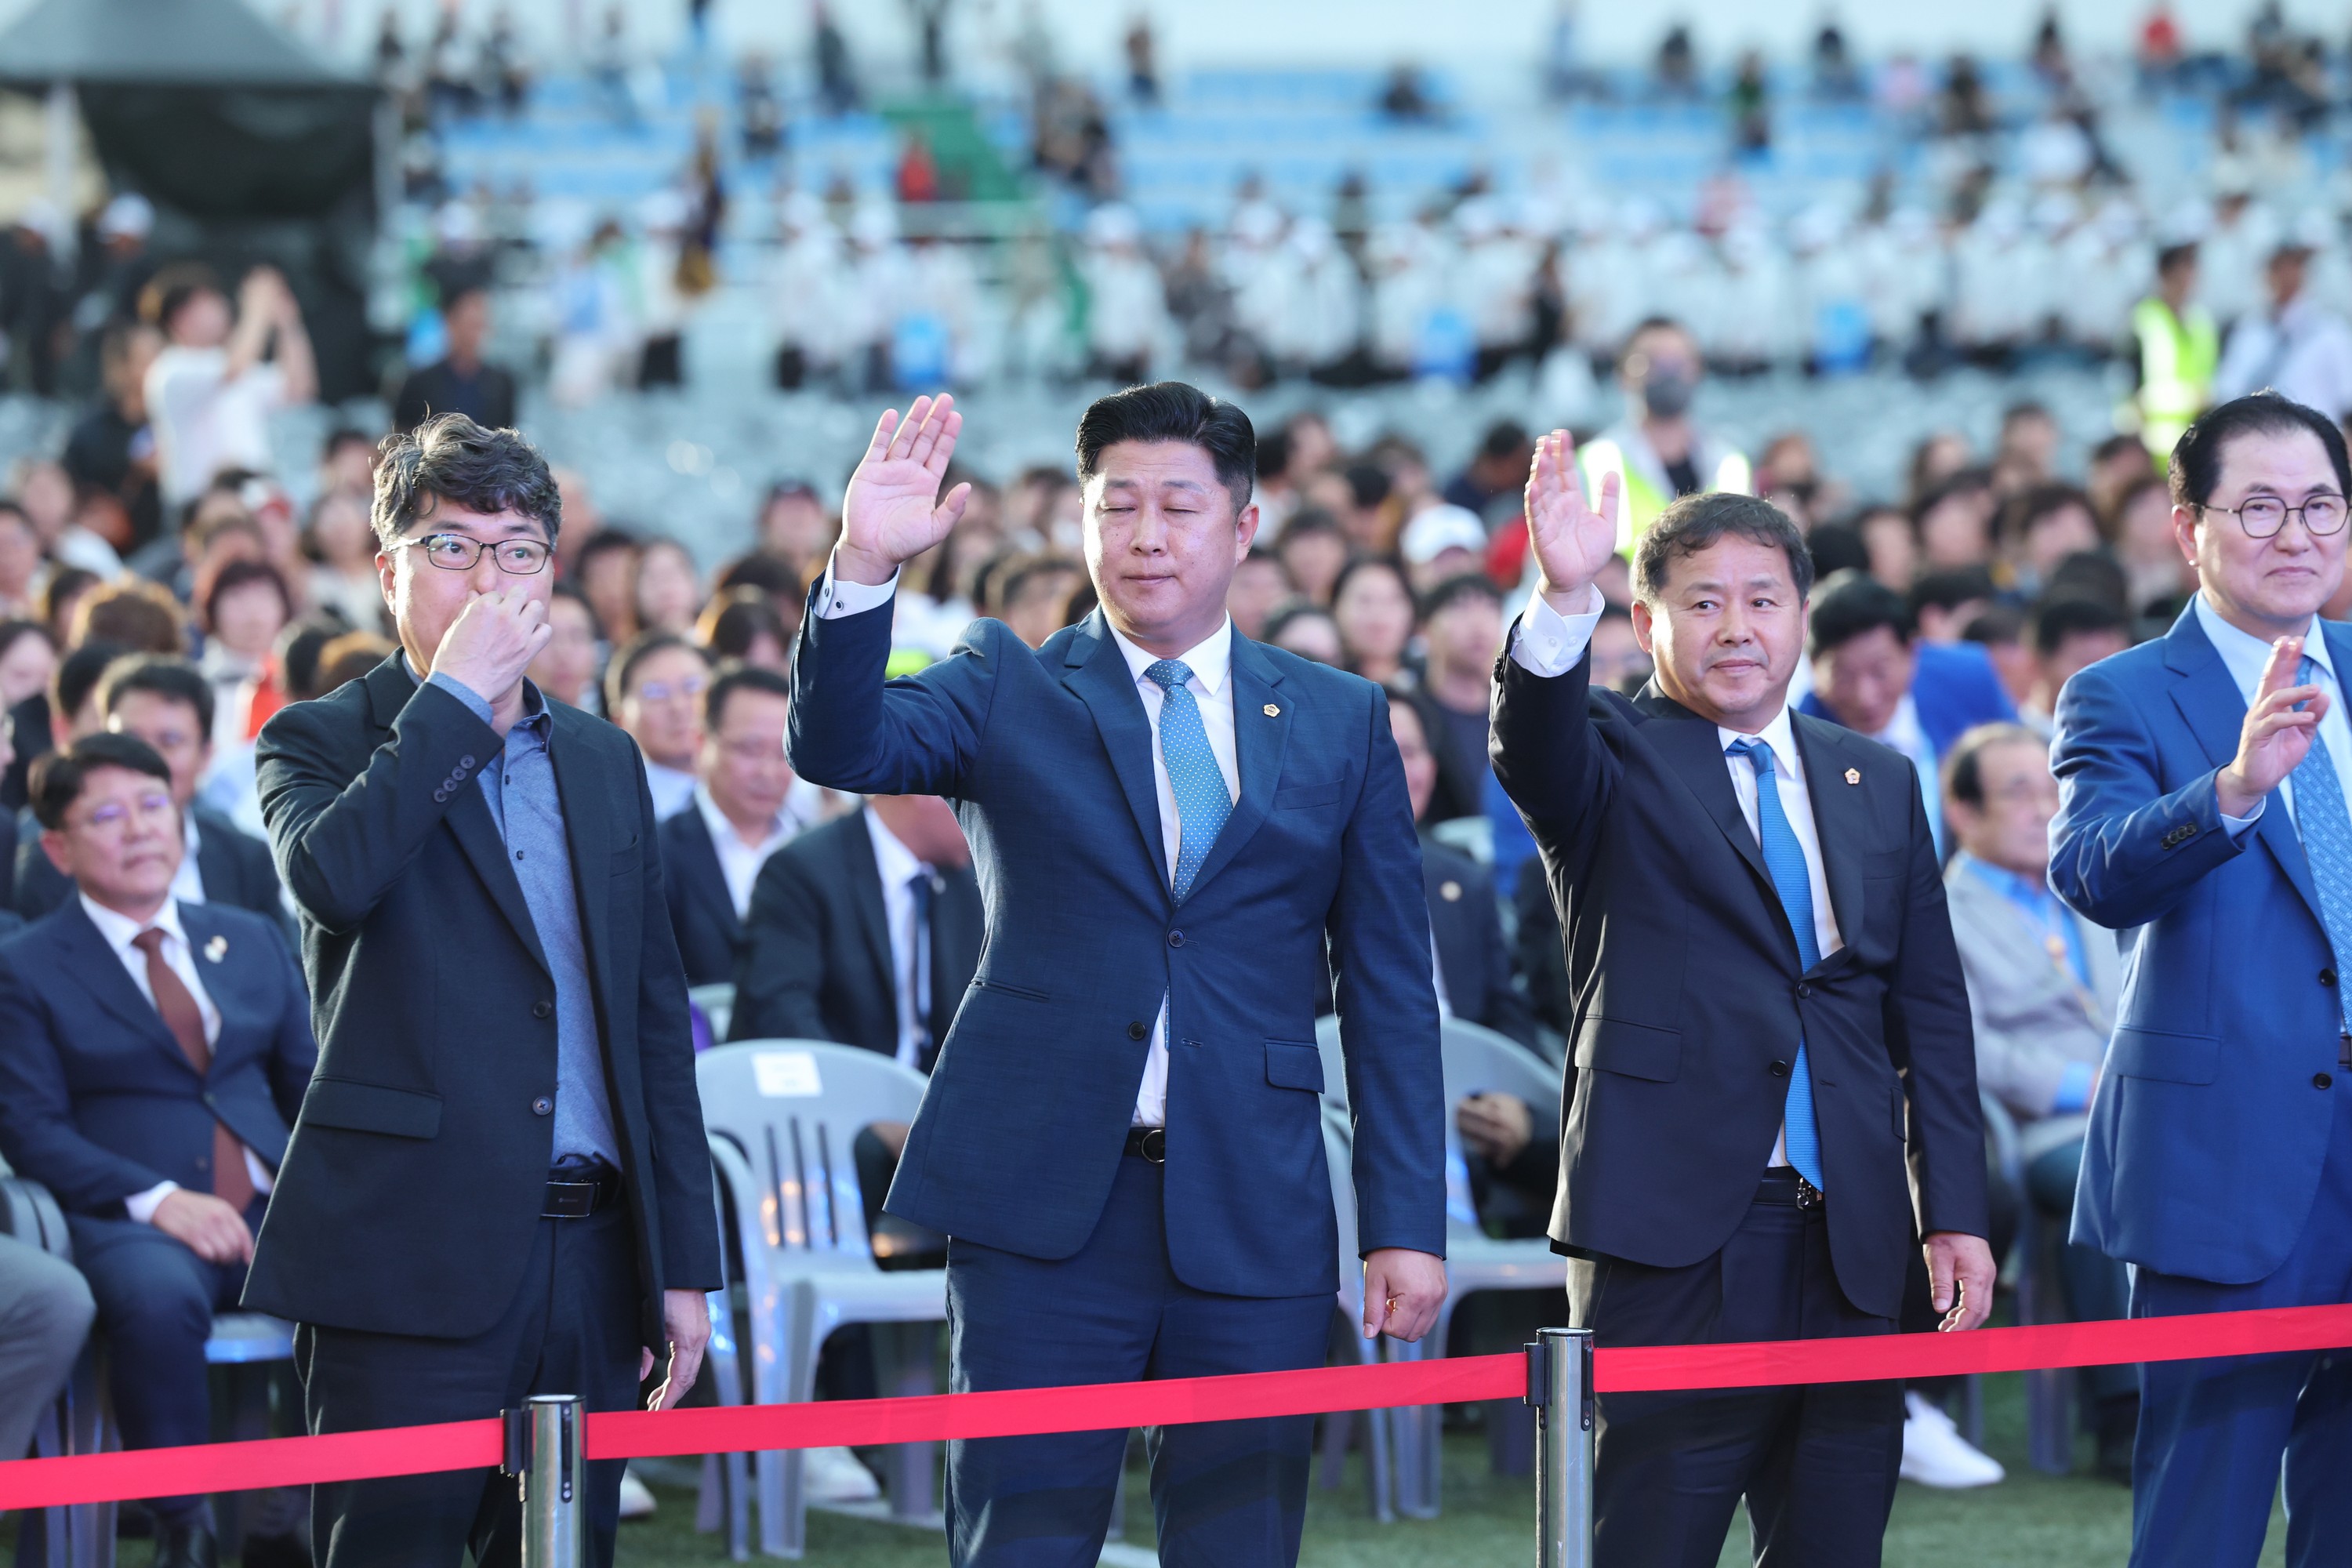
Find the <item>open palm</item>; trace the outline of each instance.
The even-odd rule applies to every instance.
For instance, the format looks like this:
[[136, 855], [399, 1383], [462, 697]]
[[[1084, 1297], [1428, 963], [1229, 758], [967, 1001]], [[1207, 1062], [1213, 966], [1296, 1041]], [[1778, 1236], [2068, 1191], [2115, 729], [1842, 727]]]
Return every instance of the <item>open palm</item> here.
[[1557, 430], [1538, 441], [1525, 499], [1530, 546], [1542, 574], [1538, 589], [1547, 595], [1573, 595], [1578, 600], [1618, 547], [1619, 479], [1613, 472], [1605, 477], [1596, 504], [1588, 503], [1568, 433]]
[[902, 563], [922, 553], [944, 539], [963, 512], [971, 488], [960, 483], [941, 502], [939, 490], [953, 453], [962, 420], [950, 395], [916, 399], [902, 421], [895, 408], [882, 414], [868, 450], [851, 477], [845, 495], [840, 548], [842, 567], [852, 581], [881, 583]]

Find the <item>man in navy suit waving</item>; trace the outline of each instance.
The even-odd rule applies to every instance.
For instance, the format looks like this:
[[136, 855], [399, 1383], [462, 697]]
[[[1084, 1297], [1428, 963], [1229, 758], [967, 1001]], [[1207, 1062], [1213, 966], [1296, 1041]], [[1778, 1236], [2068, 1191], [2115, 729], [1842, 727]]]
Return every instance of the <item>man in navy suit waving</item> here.
[[[945, 396], [885, 414], [845, 498], [842, 538], [812, 600], [795, 653], [790, 756], [803, 775], [837, 789], [948, 796], [970, 837], [987, 910], [984, 956], [945, 1039], [886, 1206], [947, 1235], [954, 1387], [963, 1391], [1265, 1371], [1321, 1364], [1339, 1270], [1313, 1026], [1320, 976], [1332, 974], [1347, 1061], [1367, 1333], [1419, 1339], [1444, 1297], [1443, 1099], [1427, 921], [1411, 806], [1380, 689], [1238, 636], [1224, 611], [1228, 581], [1256, 534], [1254, 431], [1240, 410], [1180, 384], [1158, 384], [1098, 399], [1081, 419], [1076, 444], [1088, 566], [1102, 608], [1032, 651], [998, 621], [977, 621], [948, 660], [886, 683], [896, 573], [950, 532], [968, 491], [938, 494], [962, 419]], [[1311, 1424], [1293, 1419], [1172, 1426], [1153, 1434], [1153, 1489], [1162, 1561], [1236, 1568], [1296, 1561]], [[1100, 1552], [1125, 1443], [1120, 1433], [1090, 1433], [950, 1445], [950, 1558], [959, 1564], [1092, 1564]]]

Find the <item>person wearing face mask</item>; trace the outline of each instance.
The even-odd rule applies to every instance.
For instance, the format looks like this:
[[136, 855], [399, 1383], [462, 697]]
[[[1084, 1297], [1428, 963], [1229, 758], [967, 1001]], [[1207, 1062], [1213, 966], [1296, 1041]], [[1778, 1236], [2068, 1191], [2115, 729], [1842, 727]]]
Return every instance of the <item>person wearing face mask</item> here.
[[1752, 493], [1753, 471], [1748, 456], [1696, 426], [1689, 413], [1705, 369], [1696, 341], [1683, 324], [1664, 317], [1653, 317], [1639, 324], [1628, 339], [1620, 366], [1627, 416], [1580, 449], [1579, 467], [1589, 494], [1598, 495], [1606, 478], [1615, 477], [1621, 500], [1620, 552], [1626, 554], [1667, 504], [1683, 496], [1709, 491]]

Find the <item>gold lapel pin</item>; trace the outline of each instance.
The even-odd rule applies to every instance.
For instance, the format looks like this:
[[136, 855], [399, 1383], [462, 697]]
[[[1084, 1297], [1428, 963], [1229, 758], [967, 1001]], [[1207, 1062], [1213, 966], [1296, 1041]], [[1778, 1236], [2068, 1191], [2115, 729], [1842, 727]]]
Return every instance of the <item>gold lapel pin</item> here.
[[1280, 712], [1278, 705], [1272, 703], [1264, 704], [1263, 711], [1268, 718], [1278, 717]]
[[1845, 772], [1844, 776], [1845, 782], [1850, 785], [1858, 785], [1861, 781], [1860, 770], [1849, 767]]
[[209, 961], [217, 963], [222, 961], [227, 950], [227, 942], [225, 936], [215, 934], [210, 940], [205, 948], [205, 955]]

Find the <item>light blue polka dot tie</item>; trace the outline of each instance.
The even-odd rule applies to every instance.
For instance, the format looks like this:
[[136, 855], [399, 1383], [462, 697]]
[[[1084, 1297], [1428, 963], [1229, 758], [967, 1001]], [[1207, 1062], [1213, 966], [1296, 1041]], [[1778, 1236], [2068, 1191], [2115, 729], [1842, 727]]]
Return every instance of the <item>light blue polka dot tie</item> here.
[[[1765, 863], [1795, 937], [1802, 971], [1810, 971], [1820, 960], [1810, 875], [1802, 847], [1787, 817], [1777, 787], [1772, 751], [1761, 741], [1750, 740], [1731, 744], [1727, 752], [1746, 758], [1756, 773], [1759, 839]], [[1806, 1045], [1801, 1033], [1784, 1109], [1785, 1152], [1790, 1163], [1815, 1187], [1826, 1191], [1820, 1160], [1818, 1132]]]
[[1197, 703], [1187, 684], [1193, 673], [1182, 661], [1163, 659], [1150, 665], [1144, 674], [1164, 691], [1159, 728], [1160, 750], [1177, 805], [1181, 826], [1179, 852], [1171, 881], [1174, 897], [1181, 902], [1231, 813], [1234, 805], [1222, 771], [1209, 743]]
[[[2294, 812], [2338, 971], [2345, 970], [2347, 953], [2352, 949], [2352, 816], [2348, 816], [2340, 779], [2323, 737], [2315, 729], [2309, 752], [2292, 774], [2294, 789]], [[2322, 675], [2316, 661], [2306, 656], [2301, 662], [2298, 684], [2320, 684]], [[2347, 1031], [2352, 1033], [2352, 985], [2338, 987]]]

